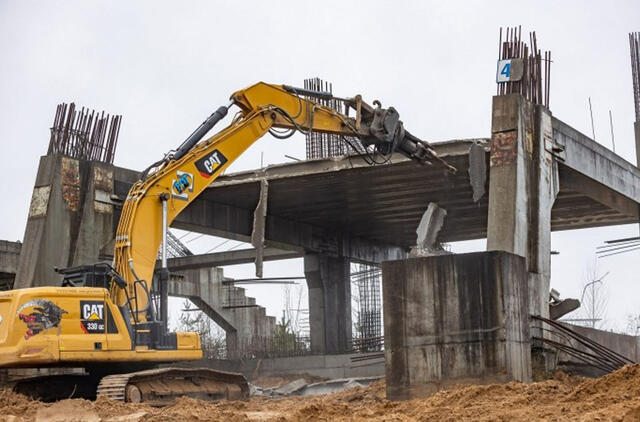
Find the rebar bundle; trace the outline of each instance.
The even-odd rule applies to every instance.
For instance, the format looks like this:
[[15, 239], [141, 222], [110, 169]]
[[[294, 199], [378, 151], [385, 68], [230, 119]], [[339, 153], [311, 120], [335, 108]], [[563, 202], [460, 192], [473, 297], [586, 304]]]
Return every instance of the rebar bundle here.
[[354, 349], [361, 351], [372, 351], [381, 350], [382, 344], [381, 283], [381, 271], [378, 267], [362, 264], [356, 264], [356, 271], [351, 273], [351, 281], [357, 286], [358, 292], [358, 320], [356, 323], [356, 332], [353, 342]]
[[550, 80], [551, 62], [551, 51], [544, 52], [544, 58], [541, 50], [538, 48], [536, 35], [535, 31], [529, 33], [531, 49], [522, 39], [521, 26], [517, 28], [506, 28], [506, 36], [504, 42], [502, 38], [503, 34], [503, 28], [500, 28], [499, 44], [499, 60], [511, 59], [523, 59], [523, 75], [521, 80], [498, 83], [497, 92], [498, 95], [504, 95], [514, 93], [520, 94], [533, 103], [543, 105], [549, 109]]
[[[355, 151], [350, 150], [343, 138], [339, 135], [329, 134], [312, 131], [312, 132], [306, 135], [306, 159], [314, 159], [342, 156]], [[311, 78], [304, 81], [304, 88], [310, 90], [332, 93], [332, 84], [324, 81], [319, 78]], [[312, 100], [333, 109], [340, 113], [344, 113], [344, 104], [340, 101], [335, 99], [325, 100], [315, 98]], [[352, 145], [359, 153], [364, 153], [364, 149], [358, 140], [349, 138]]]
[[633, 87], [635, 108], [635, 117], [637, 122], [640, 122], [640, 32], [629, 33], [631, 61], [633, 83]]
[[534, 339], [541, 341], [549, 346], [567, 354], [593, 367], [600, 369], [605, 372], [612, 372], [627, 364], [632, 364], [637, 363], [632, 360], [579, 333], [575, 330], [571, 329], [565, 324], [539, 316], [530, 316], [535, 320], [541, 321], [552, 328], [543, 328], [543, 330], [556, 337], [556, 341], [548, 336], [534, 336]]
[[103, 112], [99, 113], [84, 107], [78, 111], [74, 103], [69, 104], [61, 103], [57, 107], [51, 132], [48, 154], [61, 154], [83, 160], [99, 161], [112, 164], [114, 159], [122, 116], [117, 115], [111, 116]]

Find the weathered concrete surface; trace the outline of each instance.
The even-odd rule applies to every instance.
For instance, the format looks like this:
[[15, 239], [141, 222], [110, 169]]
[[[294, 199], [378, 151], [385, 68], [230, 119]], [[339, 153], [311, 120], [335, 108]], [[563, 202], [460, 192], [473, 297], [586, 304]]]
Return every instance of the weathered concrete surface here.
[[528, 381], [531, 377], [530, 345], [527, 272], [524, 258], [504, 252], [495, 251], [465, 254], [445, 255], [382, 263], [387, 394], [390, 399], [405, 399], [427, 395], [451, 384], [503, 382], [511, 380]]
[[552, 118], [553, 130], [553, 141], [565, 149], [561, 155], [563, 159], [563, 165], [585, 176], [615, 192], [638, 203], [640, 199], [640, 169], [600, 144], [594, 141], [587, 136], [579, 132], [557, 118]]
[[576, 299], [569, 298], [553, 303], [549, 303], [549, 319], [556, 320], [580, 307], [580, 301]]
[[311, 355], [307, 356], [287, 357], [255, 359], [215, 360], [204, 360], [191, 363], [192, 366], [207, 366], [216, 369], [234, 372], [240, 372], [250, 380], [263, 376], [277, 376], [299, 374], [306, 374], [329, 379], [359, 377], [375, 377], [384, 376], [385, 372], [384, 360], [380, 358], [370, 359], [356, 362], [352, 361], [379, 354], [373, 353], [370, 354]]
[[634, 122], [634, 133], [635, 137], [636, 153], [637, 161], [636, 159], [636, 164], [639, 168], [640, 166], [640, 121], [636, 121], [638, 122]]
[[259, 199], [254, 212], [253, 224], [253, 228], [251, 236], [251, 243], [256, 252], [255, 266], [256, 272], [256, 277], [262, 278], [263, 274], [263, 266], [265, 243], [265, 234], [268, 200], [268, 181], [264, 180], [260, 182], [260, 190]]
[[19, 257], [22, 244], [19, 242], [13, 242], [2, 240], [0, 240], [0, 290], [8, 290], [13, 288], [14, 281], [17, 270]]
[[420, 250], [433, 251], [437, 249], [442, 249], [438, 240], [438, 235], [443, 225], [448, 212], [434, 203], [429, 203], [429, 204], [416, 230], [417, 238], [416, 247]]
[[309, 254], [304, 256], [304, 270], [308, 288], [309, 306], [309, 318], [312, 352], [319, 354], [331, 353], [335, 354], [346, 352], [351, 346], [352, 337], [350, 263], [347, 258], [334, 258], [326, 255], [316, 254]]
[[15, 274], [17, 270], [19, 257], [22, 245], [20, 242], [13, 242], [4, 240], [0, 240], [0, 273]]
[[113, 191], [113, 176], [112, 167], [102, 163], [81, 161], [58, 155], [49, 155], [41, 158], [33, 194], [15, 282], [15, 288], [51, 285], [58, 285], [61, 277], [53, 271], [55, 266], [63, 268], [69, 266], [94, 263], [98, 261], [101, 248], [113, 238], [113, 207], [110, 203], [110, 196]]
[[[558, 166], [553, 153], [553, 132], [550, 113], [543, 107], [534, 105], [518, 95], [494, 96], [493, 102], [492, 139], [490, 158], [489, 208], [487, 234], [487, 249], [505, 251], [524, 257], [527, 264], [529, 291], [529, 314], [548, 317], [549, 311], [551, 232], [552, 210], [559, 188]], [[536, 356], [537, 368], [543, 371], [549, 369], [546, 356]], [[541, 323], [535, 323], [536, 336], [542, 338]]]
[[[241, 249], [205, 254], [200, 254], [181, 257], [168, 258], [168, 267], [173, 271], [181, 271], [193, 269], [208, 268], [251, 263], [255, 262], [257, 254], [255, 249]], [[303, 254], [293, 251], [288, 251], [272, 248], [265, 248], [263, 252], [263, 261], [284, 260], [288, 259], [301, 258]], [[160, 260], [156, 264], [156, 269], [160, 269]]]

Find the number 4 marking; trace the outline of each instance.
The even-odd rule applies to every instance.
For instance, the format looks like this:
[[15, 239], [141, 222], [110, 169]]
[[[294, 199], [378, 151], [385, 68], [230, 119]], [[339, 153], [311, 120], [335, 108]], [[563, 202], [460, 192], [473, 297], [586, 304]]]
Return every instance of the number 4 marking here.
[[510, 64], [508, 61], [504, 66], [500, 74], [505, 76], [506, 78], [510, 78]]

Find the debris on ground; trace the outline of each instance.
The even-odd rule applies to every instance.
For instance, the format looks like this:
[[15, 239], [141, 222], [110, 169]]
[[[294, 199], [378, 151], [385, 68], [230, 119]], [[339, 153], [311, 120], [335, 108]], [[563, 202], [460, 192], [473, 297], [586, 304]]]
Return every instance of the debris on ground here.
[[222, 402], [212, 403], [190, 398], [180, 398], [167, 407], [153, 408], [145, 405], [121, 403], [102, 398], [94, 402], [79, 399], [65, 400], [52, 404], [37, 402], [7, 390], [0, 391], [0, 421], [90, 421], [117, 422], [189, 420], [202, 421], [362, 421], [368, 420], [389, 421], [432, 420], [443, 421], [491, 421], [498, 420], [521, 421], [541, 420], [620, 421], [640, 421], [640, 365], [629, 365], [613, 373], [597, 379], [587, 379], [559, 374], [552, 379], [528, 384], [512, 382], [505, 384], [459, 386], [441, 391], [427, 398], [396, 402], [386, 401], [384, 380], [378, 381], [366, 387], [356, 387], [334, 394], [277, 398], [254, 397], [247, 401]]
[[335, 379], [311, 383], [309, 383], [303, 378], [298, 379], [277, 387], [263, 388], [250, 384], [250, 395], [257, 397], [279, 397], [299, 395], [316, 395], [337, 393], [347, 389], [367, 386], [372, 383], [381, 379], [383, 377], [358, 377], [354, 378]]

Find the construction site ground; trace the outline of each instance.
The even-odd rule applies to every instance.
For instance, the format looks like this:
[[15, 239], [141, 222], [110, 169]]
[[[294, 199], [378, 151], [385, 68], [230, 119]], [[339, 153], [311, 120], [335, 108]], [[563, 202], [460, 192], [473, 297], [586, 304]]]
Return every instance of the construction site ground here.
[[170, 406], [159, 408], [100, 399], [95, 402], [77, 399], [66, 400], [51, 404], [31, 400], [7, 390], [0, 391], [0, 421], [163, 421], [178, 420], [211, 421], [356, 421], [364, 420], [397, 421], [421, 420], [450, 421], [470, 420], [477, 421], [530, 421], [534, 420], [557, 421], [640, 421], [640, 365], [629, 365], [613, 373], [597, 379], [578, 378], [559, 373], [552, 379], [527, 384], [519, 383], [461, 386], [441, 391], [427, 398], [398, 402], [386, 401], [384, 380], [365, 388], [354, 388], [338, 393], [321, 396], [293, 397], [277, 399], [255, 398], [245, 401], [211, 403], [189, 398], [178, 399]]

